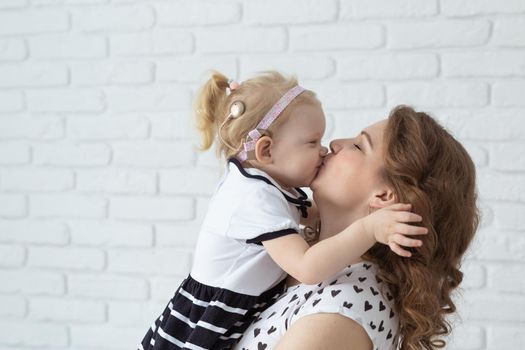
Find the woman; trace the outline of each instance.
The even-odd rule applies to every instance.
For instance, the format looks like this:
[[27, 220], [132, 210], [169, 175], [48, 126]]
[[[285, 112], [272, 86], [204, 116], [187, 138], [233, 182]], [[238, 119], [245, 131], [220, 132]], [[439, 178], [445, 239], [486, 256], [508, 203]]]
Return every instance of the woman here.
[[257, 317], [234, 349], [307, 349], [404, 349], [437, 349], [445, 346], [444, 336], [452, 331], [445, 317], [457, 311], [450, 295], [463, 279], [459, 269], [461, 260], [473, 237], [478, 225], [478, 211], [476, 206], [475, 167], [465, 149], [432, 118], [409, 107], [402, 106], [393, 110], [389, 118], [366, 128], [359, 136], [351, 139], [334, 140], [330, 145], [331, 150], [311, 187], [318, 207], [322, 224], [319, 239], [324, 239], [373, 211], [397, 202], [411, 203], [414, 211], [423, 217], [422, 225], [429, 229], [429, 234], [419, 237], [424, 242], [421, 248], [412, 249], [412, 258], [403, 258], [393, 253], [389, 246], [377, 244], [364, 255], [362, 259], [341, 272], [330, 281], [313, 286], [289, 284], [289, 288], [278, 300]]

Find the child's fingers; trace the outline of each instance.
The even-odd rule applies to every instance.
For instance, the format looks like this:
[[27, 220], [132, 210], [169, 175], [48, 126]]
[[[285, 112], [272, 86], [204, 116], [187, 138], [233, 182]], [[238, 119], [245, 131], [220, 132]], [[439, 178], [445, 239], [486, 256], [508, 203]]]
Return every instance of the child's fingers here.
[[401, 248], [398, 244], [394, 242], [390, 242], [389, 245], [390, 249], [395, 253], [398, 255], [405, 257], [411, 257], [411, 253], [410, 252], [406, 250]]
[[419, 215], [411, 212], [405, 211], [399, 211], [394, 214], [397, 221], [400, 222], [421, 222], [423, 218]]
[[395, 228], [395, 232], [405, 235], [423, 235], [428, 233], [428, 229], [425, 227], [410, 225], [409, 224], [397, 223], [394, 228]]
[[392, 236], [392, 241], [397, 244], [401, 246], [410, 247], [419, 247], [423, 244], [421, 240], [413, 239], [403, 236], [405, 235], [400, 234], [396, 234]]

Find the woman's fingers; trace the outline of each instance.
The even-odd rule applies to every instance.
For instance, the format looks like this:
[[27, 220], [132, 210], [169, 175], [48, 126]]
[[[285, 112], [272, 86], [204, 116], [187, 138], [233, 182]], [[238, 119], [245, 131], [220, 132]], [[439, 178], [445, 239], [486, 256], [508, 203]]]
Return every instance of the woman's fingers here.
[[395, 213], [396, 220], [400, 222], [421, 222], [423, 218], [419, 215], [411, 212], [404, 211], [400, 211]]

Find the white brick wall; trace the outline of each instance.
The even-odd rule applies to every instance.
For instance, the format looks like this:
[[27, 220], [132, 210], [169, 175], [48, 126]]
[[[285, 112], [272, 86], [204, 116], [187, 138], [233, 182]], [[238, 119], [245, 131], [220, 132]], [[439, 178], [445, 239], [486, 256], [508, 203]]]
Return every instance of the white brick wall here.
[[130, 349], [140, 340], [146, 329], [189, 270], [197, 231], [220, 173], [213, 152], [197, 153], [197, 139], [190, 116], [192, 97], [207, 70], [215, 68], [240, 81], [257, 71], [274, 68], [298, 75], [303, 85], [317, 91], [326, 109], [328, 125], [327, 139], [352, 135], [366, 125], [385, 116], [392, 106], [404, 102], [433, 113], [466, 145], [478, 168], [483, 223], [465, 265], [464, 292], [456, 297], [461, 315], [453, 320], [456, 332], [448, 349], [497, 350], [522, 348], [525, 341], [525, 46], [525, 0], [217, 0], [1, 0], [0, 9], [0, 349]]

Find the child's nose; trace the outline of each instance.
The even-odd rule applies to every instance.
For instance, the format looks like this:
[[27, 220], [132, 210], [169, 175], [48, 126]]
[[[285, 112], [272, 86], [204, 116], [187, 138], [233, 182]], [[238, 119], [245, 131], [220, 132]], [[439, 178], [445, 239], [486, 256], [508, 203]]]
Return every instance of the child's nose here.
[[324, 146], [321, 146], [320, 154], [322, 158], [323, 157], [326, 156], [328, 152], [328, 148]]

